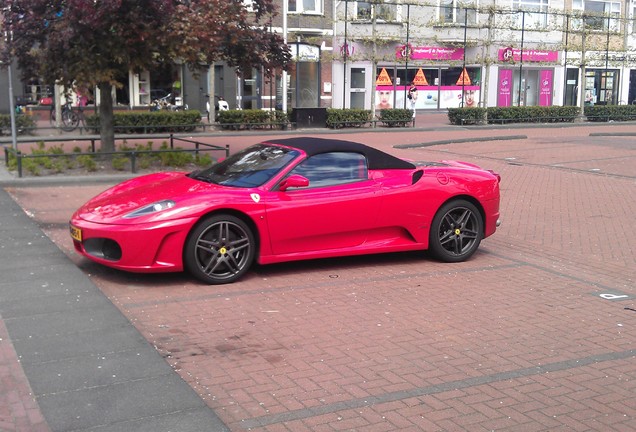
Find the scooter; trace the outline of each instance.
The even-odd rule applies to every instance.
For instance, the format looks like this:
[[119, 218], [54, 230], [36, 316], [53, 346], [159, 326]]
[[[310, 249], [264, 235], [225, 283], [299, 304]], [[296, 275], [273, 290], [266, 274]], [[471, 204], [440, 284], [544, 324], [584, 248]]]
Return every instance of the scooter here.
[[[229, 106], [228, 102], [224, 100], [224, 98], [219, 96], [215, 96], [216, 101], [215, 106], [215, 121], [218, 121], [219, 112], [221, 111], [225, 111], [229, 110]], [[208, 96], [208, 100], [206, 103], [206, 111], [208, 122], [210, 121], [210, 110], [209, 95], [206, 96]]]

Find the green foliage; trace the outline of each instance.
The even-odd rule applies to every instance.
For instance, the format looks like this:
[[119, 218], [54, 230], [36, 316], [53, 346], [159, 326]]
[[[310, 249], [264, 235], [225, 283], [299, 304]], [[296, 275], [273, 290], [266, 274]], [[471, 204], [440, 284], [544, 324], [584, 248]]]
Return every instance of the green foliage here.
[[289, 122], [289, 117], [287, 113], [279, 110], [275, 111], [257, 110], [227, 110], [225, 111], [219, 111], [218, 122], [223, 129], [232, 129], [236, 130], [243, 129], [250, 129], [277, 128], [281, 129], [286, 127]]
[[571, 106], [552, 106], [548, 107], [536, 106], [516, 106], [512, 107], [494, 107], [482, 108], [478, 107], [464, 108], [448, 108], [448, 117], [451, 124], [459, 125], [482, 124], [486, 122], [493, 124], [526, 123], [554, 123], [573, 122], [577, 117], [579, 113], [579, 108]]
[[584, 114], [588, 121], [596, 122], [619, 121], [631, 121], [636, 120], [636, 105], [598, 105], [594, 106], [586, 106], [584, 109]]
[[[118, 112], [114, 114], [113, 121], [115, 133], [135, 134], [142, 133], [175, 132], [186, 132], [195, 130], [201, 123], [201, 113], [196, 110], [189, 110], [185, 111], [134, 111]], [[98, 133], [100, 128], [100, 120], [98, 115], [88, 115], [86, 118], [86, 126], [94, 133]]]
[[404, 127], [409, 126], [413, 124], [413, 111], [409, 109], [385, 109], [381, 110], [378, 118], [382, 123], [384, 125], [390, 127]]
[[[159, 153], [159, 158], [163, 166], [178, 167], [184, 167], [188, 164], [193, 162], [194, 158], [189, 152], [184, 152], [176, 151], [178, 152], [168, 151], [170, 150], [167, 142], [164, 141], [159, 149], [164, 151], [164, 152]], [[176, 150], [181, 150], [177, 146]]]
[[10, 45], [20, 67], [29, 76], [38, 76], [51, 83], [58, 80], [69, 87], [72, 82], [86, 89], [103, 84], [126, 85], [128, 80], [117, 81], [119, 76], [125, 76], [129, 70], [151, 70], [162, 60], [178, 58], [193, 68], [216, 61], [226, 61], [247, 71], [255, 68], [272, 70], [287, 66], [291, 59], [291, 55], [280, 34], [270, 31], [267, 26], [276, 7], [274, 0], [259, 0], [254, 3], [254, 13], [246, 13], [244, 3], [239, 1], [213, 0], [187, 2], [170, 0], [73, 1], [30, 0], [10, 2], [0, 16], [0, 27], [5, 29], [10, 27], [17, 36]]
[[213, 161], [212, 157], [210, 155], [203, 153], [199, 153], [195, 158], [195, 164], [200, 167], [206, 167], [212, 165]]
[[579, 112], [579, 108], [570, 106], [563, 107], [559, 106], [542, 107], [542, 106], [518, 106], [514, 107], [491, 107], [487, 108], [488, 123], [543, 123], [566, 122], [573, 122]]
[[[25, 134], [31, 131], [35, 126], [35, 122], [33, 116], [24, 114], [15, 116], [16, 128], [16, 133], [20, 135]], [[2, 114], [0, 117], [0, 135], [11, 135], [11, 120], [9, 114]]]
[[92, 155], [80, 155], [78, 156], [77, 157], [77, 162], [85, 169], [90, 172], [93, 172], [97, 170], [97, 165]]
[[122, 171], [126, 169], [126, 166], [129, 160], [128, 157], [124, 156], [115, 156], [111, 161], [111, 165], [113, 169], [118, 171]]
[[17, 170], [17, 158], [16, 154], [12, 151], [11, 150], [8, 154], [8, 159], [7, 163], [8, 169], [13, 171]]
[[326, 122], [327, 126], [331, 128], [354, 127], [360, 127], [364, 126], [371, 121], [372, 114], [371, 110], [355, 109], [327, 109], [327, 117]]
[[23, 170], [25, 170], [29, 173], [35, 176], [39, 176], [41, 173], [40, 165], [37, 163], [35, 159], [26, 158], [22, 158], [22, 166]]
[[459, 125], [472, 124], [478, 124], [486, 122], [487, 109], [478, 107], [469, 107], [465, 108], [448, 108], [448, 117], [451, 124]]

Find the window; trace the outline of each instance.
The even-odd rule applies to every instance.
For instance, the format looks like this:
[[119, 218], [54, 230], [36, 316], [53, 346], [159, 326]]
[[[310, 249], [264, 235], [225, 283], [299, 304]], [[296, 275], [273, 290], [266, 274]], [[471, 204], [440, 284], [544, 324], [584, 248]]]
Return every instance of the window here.
[[451, 23], [463, 25], [464, 23], [472, 25], [476, 24], [476, 12], [477, 0], [471, 0], [464, 1], [456, 0], [439, 0], [439, 20], [443, 23], [447, 24]]
[[[591, 0], [573, 0], [573, 10], [581, 12], [584, 18], [584, 25], [586, 29], [593, 30], [605, 30], [618, 31], [620, 27], [621, 7], [621, 3], [617, 1]], [[573, 27], [581, 29], [582, 25], [580, 20], [573, 20]]]
[[322, 14], [322, 4], [323, 0], [288, 0], [288, 12], [293, 13], [318, 14]]
[[243, 4], [246, 9], [248, 12], [252, 12], [254, 11], [253, 6], [253, 0], [243, 0]]
[[548, 21], [548, 0], [513, 0], [512, 5], [513, 9], [521, 11], [525, 13], [518, 13], [518, 25], [520, 26], [523, 24], [525, 28], [535, 28], [539, 29], [547, 27]]
[[342, 152], [332, 152], [314, 155], [303, 162], [292, 170], [290, 174], [298, 174], [305, 177], [309, 180], [309, 187], [321, 187], [349, 183], [368, 179], [367, 163], [365, 158], [362, 154]]
[[374, 3], [357, 1], [355, 15], [356, 19], [361, 20], [371, 20], [375, 14], [375, 18], [379, 21], [392, 22], [396, 22], [400, 20], [398, 5], [392, 3], [384, 2]]

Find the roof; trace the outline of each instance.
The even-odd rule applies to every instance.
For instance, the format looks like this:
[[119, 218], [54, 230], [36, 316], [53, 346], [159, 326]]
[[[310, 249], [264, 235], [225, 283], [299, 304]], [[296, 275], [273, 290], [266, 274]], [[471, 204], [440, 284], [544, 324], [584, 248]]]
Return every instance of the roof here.
[[357, 142], [342, 140], [308, 137], [297, 137], [299, 138], [275, 139], [267, 140], [265, 143], [278, 144], [299, 149], [303, 151], [309, 156], [322, 153], [333, 152], [353, 152], [362, 154], [366, 157], [369, 170], [400, 169], [415, 169], [415, 165], [404, 160], [363, 144]]

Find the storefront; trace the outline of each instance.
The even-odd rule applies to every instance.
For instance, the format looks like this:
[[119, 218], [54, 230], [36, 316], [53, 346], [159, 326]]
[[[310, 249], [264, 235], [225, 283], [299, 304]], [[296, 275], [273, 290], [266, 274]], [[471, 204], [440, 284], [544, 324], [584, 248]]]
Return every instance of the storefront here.
[[498, 53], [500, 62], [509, 62], [511, 66], [500, 66], [498, 70], [497, 95], [497, 106], [553, 106], [555, 64], [558, 62], [558, 51], [530, 50], [524, 50], [509, 48], [501, 48]]
[[130, 72], [128, 83], [128, 88], [117, 92], [117, 103], [121, 104], [125, 103], [133, 107], [149, 106], [154, 100], [167, 97], [172, 104], [180, 105], [183, 104], [183, 67], [177, 64], [169, 65], [149, 71], [142, 71], [138, 73]]
[[[453, 66], [453, 64], [464, 61], [465, 55], [463, 48], [438, 47], [411, 47], [401, 46], [396, 49], [396, 59], [401, 60], [408, 56], [409, 62], [387, 65], [380, 64], [375, 72], [376, 109], [397, 108], [414, 108], [418, 110], [432, 110], [452, 108], [463, 106], [470, 107], [480, 105], [481, 79], [481, 68], [477, 66]], [[411, 84], [415, 85], [418, 91], [412, 105], [407, 99], [408, 89]]]

